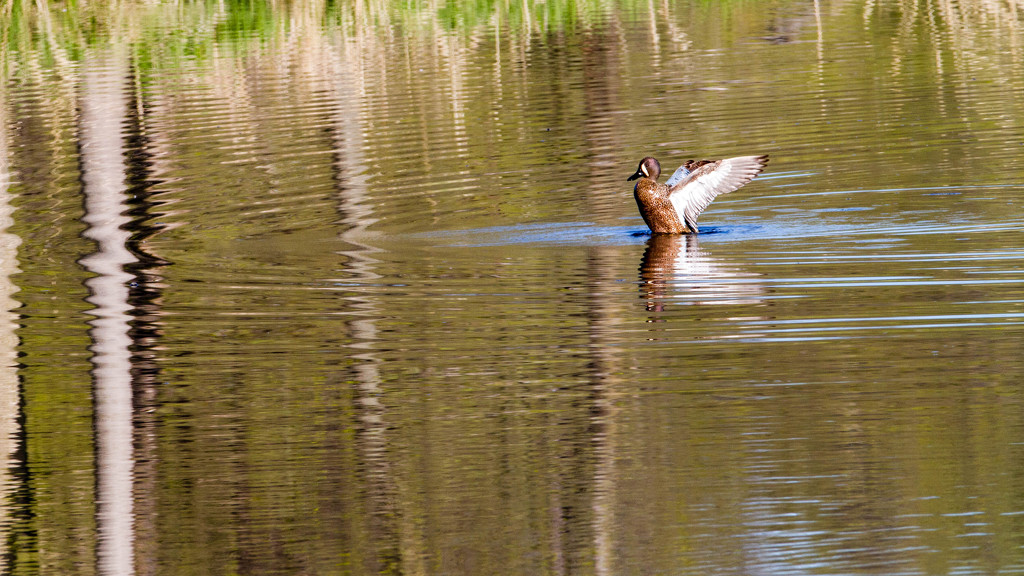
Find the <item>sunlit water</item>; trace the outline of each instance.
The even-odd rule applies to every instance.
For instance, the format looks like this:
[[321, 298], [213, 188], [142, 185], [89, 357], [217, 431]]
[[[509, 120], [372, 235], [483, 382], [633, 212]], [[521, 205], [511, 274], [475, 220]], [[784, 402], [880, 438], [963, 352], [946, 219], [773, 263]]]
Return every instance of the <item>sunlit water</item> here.
[[[16, 574], [1007, 574], [1024, 572], [1024, 200], [1024, 64], [1020, 6], [980, 1], [964, 3], [552, 3], [492, 9], [378, 5], [276, 8], [201, 6], [21, 7], [5, 26], [0, 104], [0, 418], [3, 443], [1, 572]], [[649, 153], [671, 168], [687, 158], [771, 153], [768, 170], [748, 186], [715, 201], [700, 220], [700, 236], [651, 237], [637, 213], [626, 178]]]

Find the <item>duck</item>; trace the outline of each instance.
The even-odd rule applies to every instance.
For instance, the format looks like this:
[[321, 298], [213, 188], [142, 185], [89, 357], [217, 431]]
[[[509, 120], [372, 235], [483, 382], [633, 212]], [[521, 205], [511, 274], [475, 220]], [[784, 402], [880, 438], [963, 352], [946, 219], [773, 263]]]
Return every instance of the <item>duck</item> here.
[[763, 170], [769, 159], [767, 154], [748, 156], [742, 156], [718, 160], [687, 160], [663, 185], [657, 181], [661, 173], [660, 162], [649, 155], [640, 161], [637, 170], [627, 181], [639, 180], [634, 187], [634, 194], [640, 213], [650, 230], [656, 234], [698, 234], [697, 218], [718, 195], [734, 191], [748, 183]]

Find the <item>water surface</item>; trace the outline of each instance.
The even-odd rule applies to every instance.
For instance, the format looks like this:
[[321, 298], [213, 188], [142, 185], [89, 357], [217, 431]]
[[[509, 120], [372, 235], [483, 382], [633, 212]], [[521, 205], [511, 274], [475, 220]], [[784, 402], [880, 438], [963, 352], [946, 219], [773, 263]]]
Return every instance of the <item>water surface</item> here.
[[[1020, 7], [978, 2], [557, 3], [471, 6], [385, 4], [56, 6], [11, 5], [0, 54], [0, 337], [3, 572], [15, 574], [1007, 574], [1024, 572], [1024, 357], [1024, 207], [1021, 203], [1024, 90]], [[687, 159], [771, 153], [767, 173], [708, 208], [698, 237], [651, 237], [637, 213], [626, 178], [643, 155], [656, 155], [667, 168]]]

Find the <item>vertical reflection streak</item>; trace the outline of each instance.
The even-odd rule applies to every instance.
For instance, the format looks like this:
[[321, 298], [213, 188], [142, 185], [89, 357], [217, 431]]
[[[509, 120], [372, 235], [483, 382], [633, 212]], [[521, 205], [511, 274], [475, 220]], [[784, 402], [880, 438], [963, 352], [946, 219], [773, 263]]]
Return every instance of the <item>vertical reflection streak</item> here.
[[825, 63], [824, 44], [823, 32], [821, 14], [819, 0], [814, 0], [813, 4], [815, 21], [817, 33], [816, 40], [816, 73], [823, 109], [826, 101], [824, 96], [825, 90], [824, 67]]
[[[15, 208], [11, 207], [9, 153], [7, 133], [6, 100], [0, 90], [0, 461], [3, 467], [0, 471], [0, 502], [7, 501], [7, 496], [15, 490], [16, 478], [9, 472], [16, 467], [19, 432], [19, 389], [17, 361], [18, 337], [16, 333], [16, 314], [12, 311], [20, 305], [12, 298], [18, 287], [11, 281], [11, 276], [19, 271], [17, 257], [20, 238], [7, 232], [13, 221], [12, 214]], [[0, 572], [7, 573], [10, 569], [5, 562], [9, 555], [8, 544], [12, 538], [0, 535]], [[7, 506], [0, 506], [0, 526], [11, 527], [10, 513]]]
[[[588, 301], [588, 320], [590, 345], [592, 432], [591, 440], [593, 462], [592, 537], [594, 573], [600, 576], [615, 574], [616, 530], [616, 497], [618, 481], [616, 463], [619, 441], [617, 399], [624, 385], [620, 378], [618, 347], [609, 345], [623, 312], [617, 308], [614, 293], [608, 289], [616, 285], [615, 251], [604, 247], [595, 247], [588, 256], [587, 276], [590, 282]], [[620, 147], [616, 141], [617, 121], [614, 103], [620, 99], [622, 85], [609, 70], [620, 70], [625, 44], [621, 26], [610, 23], [610, 31], [589, 36], [584, 51], [584, 91], [586, 117], [584, 127], [589, 157], [591, 204], [602, 202], [598, 191], [603, 190], [602, 176], [610, 165], [615, 165], [615, 156]], [[653, 60], [660, 58], [660, 42], [654, 6], [650, 4], [650, 28]]]
[[[389, 453], [388, 424], [386, 418], [386, 407], [380, 400], [382, 393], [379, 367], [380, 361], [374, 350], [379, 339], [377, 322], [381, 314], [378, 300], [370, 294], [349, 296], [349, 306], [359, 315], [347, 323], [355, 352], [350, 356], [358, 361], [355, 367], [357, 398], [356, 410], [360, 424], [358, 448], [364, 464], [368, 498], [371, 506], [369, 539], [373, 544], [368, 552], [368, 568], [375, 574], [405, 573], [402, 564], [403, 557], [415, 557], [415, 553], [404, 553], [397, 523], [401, 520], [396, 504], [395, 487]], [[368, 176], [365, 172], [364, 144], [361, 103], [366, 101], [364, 70], [361, 64], [361, 43], [358, 38], [354, 40], [342, 39], [340, 52], [333, 61], [335, 84], [335, 157], [338, 186], [338, 208], [344, 227], [341, 238], [354, 248], [341, 253], [348, 258], [346, 273], [359, 282], [374, 283], [381, 277], [375, 270], [379, 262], [373, 255], [383, 250], [364, 243], [368, 228], [375, 220], [372, 206], [368, 200]]]
[[594, 464], [592, 509], [594, 573], [599, 576], [608, 576], [616, 573], [615, 559], [616, 543], [616, 495], [618, 491], [618, 476], [616, 466], [619, 439], [617, 402], [625, 383], [616, 375], [622, 372], [616, 346], [609, 346], [609, 336], [615, 333], [622, 312], [616, 309], [614, 294], [607, 288], [614, 285], [612, 267], [608, 265], [615, 259], [607, 250], [595, 248], [589, 257], [590, 267], [588, 273], [593, 282], [589, 298], [589, 334], [593, 355], [591, 359], [591, 384], [593, 391], [594, 433], [592, 439]]
[[122, 125], [128, 104], [124, 83], [127, 72], [124, 59], [117, 54], [92, 54], [86, 56], [83, 67], [80, 128], [81, 164], [85, 212], [83, 220], [89, 228], [82, 235], [96, 242], [97, 251], [81, 260], [81, 265], [96, 275], [85, 282], [91, 294], [87, 300], [94, 305], [90, 329], [94, 387], [96, 450], [98, 550], [98, 573], [109, 575], [133, 574], [133, 445], [129, 297], [128, 284], [133, 277], [123, 267], [137, 261], [127, 247], [130, 234], [123, 227], [130, 221], [125, 212], [125, 167]]

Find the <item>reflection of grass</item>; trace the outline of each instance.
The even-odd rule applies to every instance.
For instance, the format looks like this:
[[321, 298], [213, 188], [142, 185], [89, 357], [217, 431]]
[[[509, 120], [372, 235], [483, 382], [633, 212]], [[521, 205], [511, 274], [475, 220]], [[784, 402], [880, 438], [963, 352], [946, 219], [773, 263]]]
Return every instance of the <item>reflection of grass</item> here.
[[[156, 45], [170, 58], [202, 59], [210, 54], [209, 42], [229, 42], [243, 45], [275, 40], [292, 33], [297, 25], [309, 33], [309, 24], [319, 31], [339, 30], [346, 37], [380, 32], [413, 35], [444, 33], [468, 34], [485, 28], [526, 31], [560, 31], [590, 27], [617, 15], [636, 14], [651, 11], [651, 3], [639, 0], [547, 0], [476, 0], [465, 2], [442, 0], [402, 3], [375, 0], [290, 2], [286, 3], [233, 0], [166, 4], [143, 2], [38, 2], [34, 0], [0, 0], [0, 48], [4, 55], [30, 53], [42, 62], [57, 63], [64, 57], [75, 61], [84, 47], [109, 41]], [[990, 0], [977, 0], [955, 3], [944, 0], [923, 3], [892, 0], [866, 6], [862, 9], [896, 13], [913, 20], [924, 15], [944, 21], [951, 37], [970, 36], [979, 28], [1004, 24], [1012, 27], [1019, 24], [1019, 16], [1010, 5]], [[652, 6], [660, 17], [690, 13], [704, 3], [680, 3]], [[741, 11], [744, 3], [723, 3], [722, 10]]]
[[528, 28], [538, 23], [555, 28], [571, 29], [577, 25], [581, 16], [601, 12], [609, 4], [596, 1], [585, 2], [498, 2], [491, 0], [479, 0], [475, 2], [458, 2], [449, 0], [437, 9], [437, 22], [446, 30], [463, 31], [493, 24], [496, 17], [501, 19], [512, 29]]
[[77, 61], [83, 49], [90, 45], [131, 42], [152, 57], [160, 54], [172, 61], [182, 59], [203, 59], [212, 53], [208, 46], [213, 42], [236, 45], [243, 50], [247, 45], [282, 39], [299, 27], [309, 34], [311, 24], [321, 32], [336, 29], [345, 37], [385, 31], [416, 35], [433, 35], [439, 30], [448, 33], [464, 33], [479, 29], [496, 27], [515, 30], [568, 29], [593, 23], [595, 17], [622, 10], [633, 10], [646, 5], [636, 0], [608, 3], [600, 0], [578, 1], [518, 2], [500, 1], [396, 3], [377, 0], [346, 2], [319, 1], [288, 3], [230, 1], [158, 4], [140, 2], [50, 3], [31, 0], [1, 0], [0, 5], [0, 48], [5, 57], [30, 54], [44, 67], [59, 66], [62, 60]]

